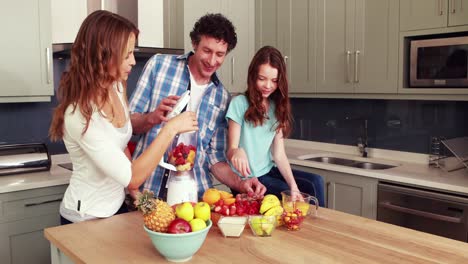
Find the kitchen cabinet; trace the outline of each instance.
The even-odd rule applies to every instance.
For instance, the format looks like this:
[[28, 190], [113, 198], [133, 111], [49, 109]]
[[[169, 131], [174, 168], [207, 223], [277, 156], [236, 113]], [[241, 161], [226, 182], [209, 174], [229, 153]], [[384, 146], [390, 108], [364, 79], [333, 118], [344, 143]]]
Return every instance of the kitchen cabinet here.
[[317, 5], [317, 57], [317, 93], [338, 93], [347, 94], [358, 93], [381, 94], [397, 94], [398, 64], [398, 49], [399, 45], [398, 38], [398, 1], [388, 0], [318, 0]]
[[184, 1], [184, 47], [186, 52], [193, 50], [189, 34], [192, 29], [195, 22], [202, 16], [208, 13], [220, 13], [227, 17], [233, 24], [236, 30], [237, 38], [237, 45], [226, 57], [222, 66], [218, 71], [219, 76], [223, 84], [230, 93], [240, 93], [245, 91], [247, 87], [247, 73], [250, 62], [254, 54], [255, 12], [254, 8], [256, 4], [252, 1], [246, 0], [191, 0], [189, 1]]
[[142, 47], [157, 47], [181, 49], [184, 49], [183, 14], [183, 10], [184, 0], [138, 0], [138, 26], [140, 33], [138, 41], [138, 45]]
[[44, 238], [43, 231], [44, 228], [56, 226], [60, 225], [59, 210], [60, 202], [66, 189], [67, 185], [60, 185], [51, 187], [41, 188], [0, 194], [0, 257], [3, 263], [15, 264], [26, 263], [51, 263], [49, 242]]
[[332, 209], [372, 219], [376, 219], [377, 207], [377, 188], [378, 180], [374, 178], [365, 177], [351, 174], [313, 168], [295, 165], [292, 165], [292, 168], [303, 171], [314, 173], [320, 175], [324, 178], [325, 186], [326, 207]]
[[256, 30], [255, 49], [257, 50], [263, 46], [268, 45], [278, 48], [284, 56], [287, 67], [290, 86], [289, 92], [293, 94], [298, 94], [315, 93], [316, 68], [315, 67], [316, 51], [315, 47], [316, 43], [316, 0], [276, 0], [272, 1], [260, 0], [256, 0]]
[[52, 20], [52, 37], [53, 43], [73, 43], [83, 21], [87, 16], [89, 14], [97, 10], [107, 10], [122, 15], [131, 21], [136, 25], [138, 25], [137, 3], [133, 1], [117, 0], [89, 0], [85, 1], [81, 0], [51, 0]]
[[97, 10], [107, 10], [125, 17], [134, 23], [139, 28], [140, 32], [138, 40], [138, 46], [145, 47], [168, 48], [174, 48], [183, 49], [183, 0], [141, 0], [137, 1], [119, 0], [52, 0], [52, 35], [53, 43], [73, 43], [80, 27], [87, 15]]
[[4, 1], [0, 10], [0, 29], [4, 37], [0, 44], [1, 53], [0, 58], [1, 63], [0, 68], [0, 102], [26, 102], [49, 101], [54, 92], [53, 84], [51, 26], [50, 15], [51, 9], [50, 0], [19, 0], [17, 1]]
[[405, 31], [427, 29], [450, 27], [453, 26], [468, 25], [468, 0], [400, 0], [400, 30]]

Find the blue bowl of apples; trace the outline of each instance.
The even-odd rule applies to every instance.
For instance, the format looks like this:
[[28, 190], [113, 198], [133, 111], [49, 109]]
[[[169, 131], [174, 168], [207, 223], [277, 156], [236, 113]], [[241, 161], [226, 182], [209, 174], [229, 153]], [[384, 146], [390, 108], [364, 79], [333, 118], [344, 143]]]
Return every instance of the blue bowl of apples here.
[[155, 232], [148, 229], [144, 226], [145, 230], [151, 239], [152, 243], [159, 253], [163, 256], [169, 261], [176, 262], [184, 262], [190, 260], [195, 253], [199, 250], [204, 242], [209, 231], [212, 226], [211, 220], [207, 220], [207, 227], [201, 230], [193, 232], [185, 233], [165, 233]]
[[204, 242], [208, 233], [212, 226], [212, 222], [209, 218], [210, 208], [206, 203], [200, 202], [197, 204], [193, 204], [189, 202], [185, 202], [175, 206], [176, 218], [169, 223], [167, 233], [156, 232], [149, 229], [144, 225], [144, 229], [151, 239], [152, 243], [159, 253], [169, 261], [176, 262], [184, 262], [190, 260], [195, 253], [200, 249]]

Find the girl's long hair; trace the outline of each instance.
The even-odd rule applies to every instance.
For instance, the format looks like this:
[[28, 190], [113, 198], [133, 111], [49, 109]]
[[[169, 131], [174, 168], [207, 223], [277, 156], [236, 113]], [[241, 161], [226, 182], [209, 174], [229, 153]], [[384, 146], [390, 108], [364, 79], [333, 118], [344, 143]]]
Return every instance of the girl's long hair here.
[[74, 112], [78, 106], [79, 110], [86, 120], [86, 122], [83, 134], [87, 131], [94, 108], [101, 110], [107, 101], [109, 92], [108, 88], [111, 84], [120, 79], [119, 67], [123, 62], [127, 47], [129, 37], [133, 33], [137, 39], [139, 31], [134, 24], [125, 18], [113, 13], [106, 11], [100, 10], [92, 13], [83, 21], [71, 50], [71, 59], [69, 69], [63, 73], [61, 79], [57, 94], [59, 101], [58, 105], [54, 111], [51, 125], [49, 129], [49, 137], [54, 141], [62, 139], [64, 135], [64, 115], [68, 106], [72, 105]]
[[281, 52], [275, 48], [270, 46], [265, 46], [258, 50], [251, 62], [248, 71], [247, 91], [245, 92], [249, 105], [244, 117], [247, 122], [251, 122], [254, 126], [263, 125], [266, 120], [267, 112], [262, 103], [263, 99], [262, 94], [257, 87], [256, 83], [259, 75], [260, 66], [264, 64], [268, 64], [272, 67], [278, 70], [277, 82], [278, 88], [268, 97], [275, 103], [275, 116], [277, 120], [277, 123], [275, 128], [276, 132], [282, 131], [285, 138], [290, 135], [292, 128], [292, 121], [291, 108], [288, 93], [289, 88], [288, 83], [286, 65]]

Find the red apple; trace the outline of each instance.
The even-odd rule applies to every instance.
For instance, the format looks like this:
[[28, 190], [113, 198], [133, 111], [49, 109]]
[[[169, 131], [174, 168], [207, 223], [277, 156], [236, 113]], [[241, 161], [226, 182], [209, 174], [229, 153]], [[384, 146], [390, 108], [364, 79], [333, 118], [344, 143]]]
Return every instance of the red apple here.
[[176, 218], [169, 224], [168, 229], [168, 233], [176, 234], [183, 233], [188, 233], [192, 231], [191, 227], [189, 222], [185, 220], [180, 218]]

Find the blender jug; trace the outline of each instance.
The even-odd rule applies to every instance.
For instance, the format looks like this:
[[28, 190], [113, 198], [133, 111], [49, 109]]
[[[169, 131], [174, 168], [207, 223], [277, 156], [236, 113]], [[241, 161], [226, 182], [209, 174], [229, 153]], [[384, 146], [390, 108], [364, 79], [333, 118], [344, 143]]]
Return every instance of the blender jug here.
[[195, 161], [197, 148], [196, 149], [197, 133], [191, 132], [181, 134], [177, 140], [178, 144], [169, 152], [169, 163], [175, 167], [175, 170], [171, 170], [169, 174], [169, 178], [167, 182], [167, 202], [170, 206], [184, 202], [191, 202], [195, 203], [198, 201], [197, 190], [197, 184], [193, 169]]

